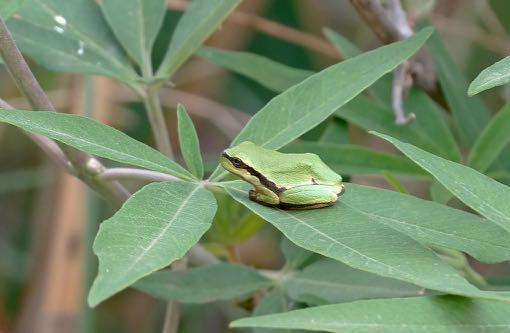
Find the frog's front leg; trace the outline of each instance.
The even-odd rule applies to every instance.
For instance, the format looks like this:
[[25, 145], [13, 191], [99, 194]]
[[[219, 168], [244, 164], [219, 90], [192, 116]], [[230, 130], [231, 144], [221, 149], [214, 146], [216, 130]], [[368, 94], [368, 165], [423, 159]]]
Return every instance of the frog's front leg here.
[[343, 185], [339, 186], [323, 185], [302, 185], [286, 190], [280, 194], [280, 207], [292, 209], [309, 209], [329, 206], [335, 203], [339, 195], [343, 193]]
[[263, 204], [263, 205], [274, 206], [278, 205], [280, 202], [278, 195], [266, 188], [261, 186], [260, 187], [256, 186], [254, 190], [250, 190], [249, 193], [249, 198], [253, 201]]

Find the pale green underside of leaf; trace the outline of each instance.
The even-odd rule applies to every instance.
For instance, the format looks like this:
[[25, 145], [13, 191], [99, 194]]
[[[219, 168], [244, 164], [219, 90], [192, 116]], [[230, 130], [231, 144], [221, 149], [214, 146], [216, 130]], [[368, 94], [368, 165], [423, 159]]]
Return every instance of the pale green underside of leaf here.
[[162, 79], [169, 79], [175, 72], [202, 44], [218, 27], [224, 19], [242, 0], [194, 0], [179, 21], [173, 35], [168, 49], [163, 61], [158, 70], [157, 76]]
[[414, 332], [455, 333], [477, 333], [481, 332], [500, 333], [508, 332], [510, 329], [509, 304], [504, 302], [483, 300], [473, 300], [451, 296], [436, 296], [434, 297], [421, 297], [401, 299], [356, 301], [351, 303], [330, 305], [292, 311], [287, 313], [240, 319], [232, 323], [231, 327], [267, 327], [293, 329], [317, 330], [329, 332], [356, 333], [374, 332], [383, 333], [410, 333]]
[[470, 84], [468, 90], [468, 95], [472, 96], [481, 92], [488, 89], [510, 82], [510, 56], [499, 61], [483, 70]]
[[166, 300], [174, 300], [186, 303], [204, 303], [222, 300], [237, 299], [243, 298], [271, 285], [272, 281], [260, 275], [254, 269], [244, 266], [229, 264], [215, 264], [207, 266], [189, 269], [183, 272], [173, 271], [167, 270], [154, 273], [138, 281], [133, 287], [159, 298]]
[[90, 306], [94, 306], [129, 286], [141, 278], [157, 270], [164, 268], [176, 260], [182, 258], [189, 249], [200, 240], [201, 236], [210, 228], [213, 217], [216, 211], [216, 202], [212, 194], [200, 185], [191, 183], [177, 181], [170, 183], [166, 182], [149, 184], [133, 195], [115, 215], [102, 223], [95, 239], [93, 249], [99, 260], [99, 272], [89, 293], [88, 302]]
[[192, 178], [191, 174], [179, 165], [152, 148], [140, 142], [113, 128], [89, 118], [82, 116], [60, 113], [44, 111], [0, 110], [0, 121], [14, 125], [26, 131], [48, 137], [89, 153], [116, 161], [170, 174], [183, 178]]
[[312, 75], [315, 72], [290, 67], [286, 65], [279, 63], [262, 56], [246, 52], [228, 51], [212, 48], [201, 48], [195, 53], [199, 56], [207, 59], [217, 65], [228, 69], [236, 73], [243, 75], [276, 92], [282, 92]]
[[[267, 148], [278, 149], [303, 134], [323, 121], [335, 111], [369, 86], [384, 74], [389, 72], [416, 52], [423, 44], [433, 31], [429, 29], [424, 29], [408, 39], [368, 52], [325, 69], [282, 93], [274, 98], [252, 118], [233, 142], [232, 145], [248, 140]], [[210, 178], [219, 178], [220, 171], [219, 166]]]
[[473, 147], [469, 155], [468, 162], [469, 166], [481, 172], [486, 172], [504, 149], [510, 142], [510, 104], [506, 104], [491, 120], [483, 130]]
[[[331, 207], [319, 209], [296, 211], [286, 211], [261, 205], [248, 199], [247, 194], [249, 187], [243, 184], [225, 183], [227, 192], [236, 200], [272, 224], [294, 243], [306, 249], [340, 261], [354, 268], [397, 279], [430, 289], [467, 296], [497, 299], [506, 299], [492, 292], [479, 290], [471, 285], [452, 268], [440, 260], [436, 255], [416, 241], [382, 222], [387, 220], [384, 210], [381, 217], [372, 213], [382, 209], [377, 202], [365, 200], [365, 209], [369, 209], [369, 214], [358, 209], [342, 197], [339, 202]], [[355, 187], [347, 186], [344, 196], [348, 197]], [[409, 223], [411, 228], [414, 221], [403, 221], [402, 224]], [[400, 205], [394, 201], [390, 204], [396, 207]], [[350, 199], [355, 199], [353, 193]]]
[[204, 174], [204, 170], [198, 138], [193, 122], [182, 105], [178, 105], [177, 113], [178, 125], [178, 134], [181, 151], [181, 153], [185, 161], [189, 171], [198, 179], [202, 179]]
[[21, 50], [46, 68], [53, 70], [67, 72], [105, 75], [124, 82], [131, 83], [137, 81], [137, 75], [129, 63], [128, 59], [122, 51], [101, 13], [99, 7], [94, 1], [86, 0], [27, 0], [24, 5], [8, 22], [8, 26]]
[[151, 68], [151, 52], [154, 41], [163, 21], [166, 11], [166, 4], [165, 0], [101, 0], [100, 5], [103, 13], [110, 26], [118, 39], [124, 48], [136, 61], [141, 67], [145, 66]]
[[377, 275], [354, 269], [337, 261], [328, 259], [324, 259], [306, 267], [303, 271], [294, 273], [285, 279], [284, 286], [289, 297], [297, 301], [313, 305], [320, 305], [347, 302], [361, 299], [384, 298], [389, 298], [409, 296], [417, 296], [423, 293], [423, 289], [413, 285], [397, 280], [385, 278]]
[[460, 164], [446, 160], [406, 143], [382, 134], [374, 133], [378, 136], [392, 143], [406, 155], [431, 174], [444, 186], [460, 200], [483, 216], [493, 221], [500, 226], [510, 232], [510, 188], [480, 173], [475, 170]]
[[417, 177], [427, 177], [426, 173], [414, 163], [407, 159], [400, 156], [371, 150], [361, 146], [346, 144], [339, 144], [315, 142], [299, 142], [285, 147], [281, 151], [287, 153], [305, 153], [312, 152], [318, 155], [331, 168], [338, 173], [342, 175], [379, 174], [384, 170], [401, 175]]

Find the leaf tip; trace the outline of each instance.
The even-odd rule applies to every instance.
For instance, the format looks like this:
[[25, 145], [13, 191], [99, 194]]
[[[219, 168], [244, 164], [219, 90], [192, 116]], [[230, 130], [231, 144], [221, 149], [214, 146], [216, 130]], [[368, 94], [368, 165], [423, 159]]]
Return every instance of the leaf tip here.
[[468, 89], [467, 94], [470, 98], [471, 97], [479, 93], [480, 92], [475, 85], [472, 84], [476, 81], [474, 81], [469, 85]]

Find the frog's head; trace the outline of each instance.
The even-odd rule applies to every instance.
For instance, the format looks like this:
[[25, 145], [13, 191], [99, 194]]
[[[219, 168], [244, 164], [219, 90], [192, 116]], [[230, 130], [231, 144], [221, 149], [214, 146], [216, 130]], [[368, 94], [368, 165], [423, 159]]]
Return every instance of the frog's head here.
[[237, 145], [224, 150], [221, 157], [220, 162], [223, 168], [232, 173], [246, 180], [252, 177], [252, 176], [248, 169], [253, 151], [257, 146], [249, 141], [245, 141]]

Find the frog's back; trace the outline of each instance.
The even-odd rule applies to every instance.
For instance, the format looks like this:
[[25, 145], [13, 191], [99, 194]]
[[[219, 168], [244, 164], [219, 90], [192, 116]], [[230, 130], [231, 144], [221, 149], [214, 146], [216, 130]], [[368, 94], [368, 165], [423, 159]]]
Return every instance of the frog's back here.
[[329, 168], [320, 158], [318, 155], [310, 153], [290, 154], [276, 152], [280, 157], [276, 159], [268, 159], [267, 163], [274, 164], [266, 170], [270, 170], [266, 174], [267, 178], [277, 183], [279, 182], [281, 186], [287, 187], [299, 185], [317, 184], [328, 185], [339, 185], [342, 181], [342, 177]]

